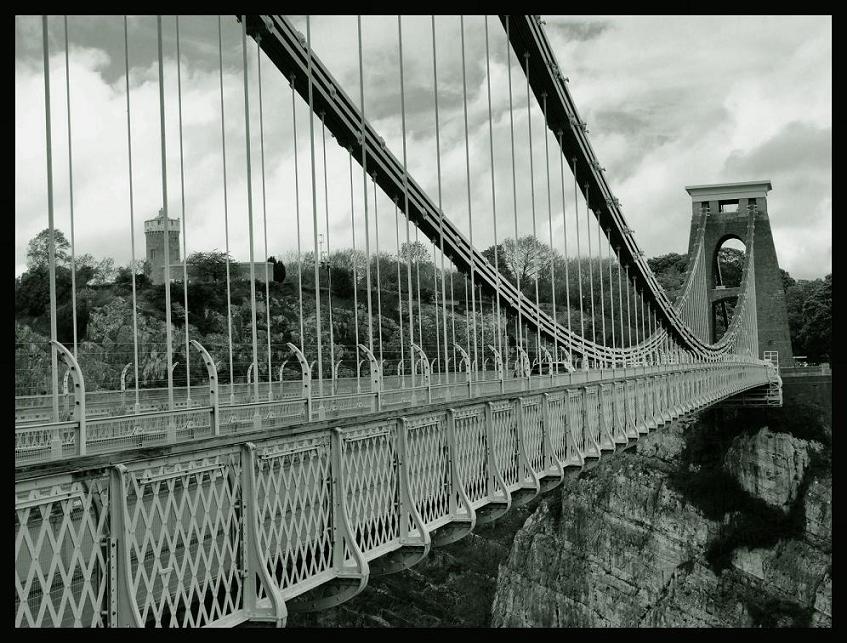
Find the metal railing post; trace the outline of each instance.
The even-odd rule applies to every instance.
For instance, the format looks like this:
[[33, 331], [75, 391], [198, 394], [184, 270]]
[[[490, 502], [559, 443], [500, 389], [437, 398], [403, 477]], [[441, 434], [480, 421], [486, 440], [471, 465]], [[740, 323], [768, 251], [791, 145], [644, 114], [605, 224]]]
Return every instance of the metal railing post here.
[[[240, 574], [242, 579], [242, 586], [244, 610], [250, 618], [264, 621], [271, 620], [279, 627], [284, 627], [287, 619], [287, 609], [279, 588], [269, 572], [260, 548], [258, 517], [258, 500], [255, 484], [256, 458], [256, 445], [250, 441], [241, 445], [240, 498], [241, 562]], [[256, 581], [257, 575], [272, 604], [267, 608], [257, 608], [258, 590]]]
[[190, 343], [200, 354], [207, 371], [209, 379], [209, 388], [211, 412], [211, 424], [212, 434], [216, 436], [220, 435], [220, 422], [219, 397], [217, 370], [216, 365], [207, 351], [197, 340], [191, 340]]
[[51, 340], [50, 343], [56, 350], [58, 358], [64, 363], [73, 380], [74, 386], [74, 401], [73, 420], [77, 423], [76, 450], [77, 455], [86, 455], [87, 451], [85, 389], [84, 378], [77, 361], [69, 350], [56, 340]]

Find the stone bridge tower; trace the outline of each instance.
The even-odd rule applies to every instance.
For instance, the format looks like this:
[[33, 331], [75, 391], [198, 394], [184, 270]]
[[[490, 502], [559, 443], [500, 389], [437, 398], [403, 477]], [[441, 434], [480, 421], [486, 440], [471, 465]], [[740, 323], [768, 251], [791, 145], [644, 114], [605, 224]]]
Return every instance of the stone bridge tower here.
[[[708, 263], [707, 289], [713, 310], [715, 303], [738, 296], [738, 288], [717, 289], [715, 276], [718, 251], [728, 239], [739, 239], [743, 244], [746, 233], [748, 204], [755, 204], [757, 208], [754, 236], [756, 298], [760, 359], [766, 351], [777, 351], [780, 367], [793, 366], [793, 355], [787, 318], [786, 302], [767, 210], [767, 192], [773, 188], [769, 180], [748, 182], [690, 186], [685, 187], [692, 199], [692, 221], [689, 242], [689, 257], [693, 254], [696, 229], [706, 217], [704, 206], [708, 206], [705, 235], [705, 256]], [[709, 311], [709, 333], [714, 340], [714, 311]]]

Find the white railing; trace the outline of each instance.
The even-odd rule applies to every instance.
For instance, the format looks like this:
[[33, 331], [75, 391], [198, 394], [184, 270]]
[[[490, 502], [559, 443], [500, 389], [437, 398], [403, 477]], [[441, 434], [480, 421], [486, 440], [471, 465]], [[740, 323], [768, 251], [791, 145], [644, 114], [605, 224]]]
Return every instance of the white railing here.
[[[773, 381], [771, 366], [736, 362], [678, 367], [648, 367], [622, 377], [549, 386], [541, 391], [508, 392], [484, 398], [409, 406], [393, 417], [387, 414], [341, 418], [330, 429], [325, 422], [303, 427], [308, 404], [301, 400], [220, 407], [219, 436], [178, 444], [191, 431], [209, 436], [215, 424], [213, 407], [145, 415], [156, 420], [158, 429], [143, 436], [144, 444], [173, 444], [139, 459], [132, 425], [144, 414], [88, 421], [89, 459], [80, 462], [69, 456], [78, 451], [78, 423], [28, 427], [16, 434], [16, 449], [47, 450], [65, 459], [50, 465], [20, 465], [16, 472], [15, 541], [15, 622], [17, 626], [173, 626], [232, 625], [252, 618], [284, 623], [288, 609], [322, 609], [347, 599], [363, 589], [371, 572], [399, 570], [421, 560], [433, 542], [449, 542], [559, 483], [567, 467], [580, 466], [679, 416]], [[320, 400], [326, 414], [346, 412], [367, 395]], [[124, 448], [105, 456], [91, 456], [97, 449]], [[297, 432], [278, 430], [291, 420], [299, 426]]]

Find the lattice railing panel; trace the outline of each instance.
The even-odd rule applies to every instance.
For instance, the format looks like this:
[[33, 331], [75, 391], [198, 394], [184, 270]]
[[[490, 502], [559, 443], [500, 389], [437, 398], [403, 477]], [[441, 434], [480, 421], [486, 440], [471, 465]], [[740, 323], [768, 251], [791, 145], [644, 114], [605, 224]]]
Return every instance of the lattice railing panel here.
[[[332, 567], [333, 532], [331, 452], [329, 432], [321, 432], [302, 438], [291, 438], [264, 443], [256, 458], [255, 485], [259, 552], [280, 589], [287, 590], [328, 570]], [[257, 589], [259, 600], [268, 593], [260, 583]]]
[[241, 608], [242, 601], [240, 504], [241, 500], [240, 469], [240, 453], [233, 449], [162, 459], [133, 466], [124, 476], [126, 546], [129, 566], [128, 581], [142, 623], [158, 626], [197, 627], [209, 624], [234, 613]]
[[476, 502], [485, 498], [488, 494], [487, 481], [488, 470], [487, 463], [487, 446], [485, 424], [485, 411], [483, 405], [475, 405], [454, 411], [454, 428], [458, 474], [471, 502]]
[[32, 462], [38, 462], [55, 457], [66, 457], [76, 454], [78, 450], [77, 444], [79, 429], [79, 424], [75, 422], [66, 422], [44, 425], [15, 427], [15, 464], [24, 464]]
[[600, 427], [600, 414], [601, 412], [599, 394], [599, 390], [597, 386], [589, 386], [584, 388], [585, 394], [585, 426], [586, 436], [590, 436], [594, 443], [601, 444]]
[[376, 399], [374, 395], [370, 393], [361, 393], [363, 394], [341, 395], [332, 397], [313, 399], [313, 410], [322, 410], [325, 418], [336, 418], [362, 414], [370, 412], [376, 411]]
[[566, 412], [566, 393], [561, 391], [555, 393], [549, 394], [547, 400], [550, 438], [555, 456], [563, 463], [567, 461], [568, 455], [568, 442], [566, 433], [567, 429]]
[[99, 473], [94, 476], [71, 482], [64, 477], [44, 478], [26, 491], [16, 493], [15, 514], [15, 627], [101, 627], [109, 624], [103, 620], [107, 612], [109, 565], [109, 478]]
[[581, 454], [585, 453], [586, 449], [586, 445], [583, 416], [582, 399], [582, 392], [579, 390], [569, 390], [566, 392], [567, 398], [567, 415], [568, 427], [574, 443]]
[[203, 407], [195, 409], [101, 418], [87, 421], [86, 445], [89, 452], [93, 453], [128, 448], [137, 448], [165, 443], [169, 432], [179, 441], [212, 436], [210, 407]]
[[609, 435], [613, 435], [615, 427], [614, 406], [614, 390], [612, 384], [600, 384], [600, 406], [601, 416], [600, 421], [603, 428]]
[[618, 381], [614, 383], [614, 389], [613, 400], [615, 425], [617, 434], [624, 436], [625, 434], [625, 407], [626, 399], [625, 386], [624, 382]]
[[520, 479], [520, 469], [518, 455], [517, 419], [514, 410], [514, 404], [510, 401], [503, 402], [491, 402], [491, 417], [493, 428], [495, 460], [506, 485], [510, 487], [519, 483]]
[[395, 421], [369, 424], [363, 428], [345, 431], [342, 437], [342, 455], [345, 474], [348, 513], [356, 542], [363, 554], [393, 541], [400, 539], [399, 487], [395, 438]]
[[451, 475], [449, 467], [445, 412], [425, 415], [406, 421], [406, 457], [408, 470], [410, 495], [425, 526], [450, 514]]
[[220, 407], [220, 418], [219, 422], [221, 434], [232, 434], [259, 429], [265, 429], [299, 423], [309, 420], [306, 416], [307, 408], [305, 400], [298, 399], [287, 401], [283, 400], [279, 401], [227, 406]]
[[633, 380], [626, 380], [624, 384], [625, 386], [625, 399], [626, 415], [629, 421], [635, 426], [637, 422], [636, 411], [636, 382]]
[[542, 406], [540, 398], [522, 400], [523, 425], [524, 437], [528, 459], [535, 472], [539, 474], [543, 472], [545, 468], [543, 448], [542, 446], [543, 434], [543, 427]]

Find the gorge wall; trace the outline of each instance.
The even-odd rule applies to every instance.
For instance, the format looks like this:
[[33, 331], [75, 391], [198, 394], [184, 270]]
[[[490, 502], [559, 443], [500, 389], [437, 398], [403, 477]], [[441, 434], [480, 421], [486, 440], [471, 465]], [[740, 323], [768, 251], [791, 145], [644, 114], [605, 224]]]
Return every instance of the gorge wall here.
[[781, 409], [714, 409], [664, 427], [642, 438], [632, 447], [602, 459], [593, 469], [569, 476], [559, 488], [447, 547], [435, 548], [419, 565], [398, 574], [372, 578], [363, 593], [337, 608], [312, 614], [290, 613], [288, 627], [333, 626], [831, 626], [831, 508], [830, 415], [799, 401]]
[[566, 483], [561, 495], [545, 499], [516, 535], [509, 559], [500, 567], [491, 620], [493, 626], [831, 626], [831, 476], [829, 431], [812, 407], [778, 409], [710, 410], [695, 421], [676, 422], [642, 439], [631, 449]]

